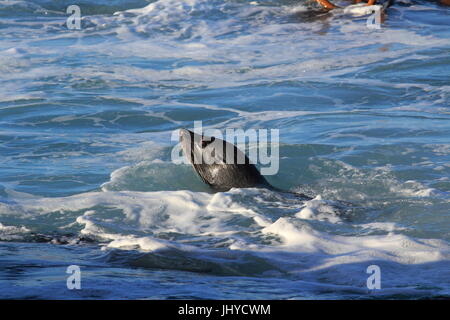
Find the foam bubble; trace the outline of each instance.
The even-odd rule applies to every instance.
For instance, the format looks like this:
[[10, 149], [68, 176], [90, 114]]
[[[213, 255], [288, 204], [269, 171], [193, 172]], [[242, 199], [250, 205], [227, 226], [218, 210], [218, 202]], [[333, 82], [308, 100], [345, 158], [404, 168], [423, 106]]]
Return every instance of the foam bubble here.
[[23, 226], [18, 227], [16, 226], [7, 226], [0, 223], [0, 241], [6, 241], [21, 240], [23, 239], [25, 234], [29, 233], [30, 231], [29, 229]]
[[304, 206], [297, 214], [296, 212], [296, 217], [307, 220], [310, 219], [325, 220], [329, 221], [333, 223], [337, 223], [341, 221], [338, 215], [339, 211], [334, 207], [330, 201], [323, 200], [321, 195], [318, 195], [313, 199], [305, 202]]

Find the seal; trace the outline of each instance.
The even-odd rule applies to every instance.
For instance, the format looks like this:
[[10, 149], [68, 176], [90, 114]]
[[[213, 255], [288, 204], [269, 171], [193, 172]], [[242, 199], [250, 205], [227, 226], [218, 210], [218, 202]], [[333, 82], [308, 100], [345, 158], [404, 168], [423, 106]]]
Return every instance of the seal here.
[[295, 195], [310, 201], [312, 198], [300, 193], [282, 190], [270, 185], [248, 158], [242, 151], [233, 144], [217, 138], [198, 134], [185, 128], [179, 130], [179, 138], [183, 152], [201, 179], [213, 189], [217, 191], [227, 191], [232, 188], [264, 188], [276, 191]]
[[184, 153], [196, 172], [204, 182], [217, 191], [226, 191], [232, 188], [245, 188], [258, 187], [273, 188], [260, 173], [255, 166], [242, 151], [233, 144], [217, 138], [198, 134], [186, 129], [180, 129], [179, 133], [181, 146]]

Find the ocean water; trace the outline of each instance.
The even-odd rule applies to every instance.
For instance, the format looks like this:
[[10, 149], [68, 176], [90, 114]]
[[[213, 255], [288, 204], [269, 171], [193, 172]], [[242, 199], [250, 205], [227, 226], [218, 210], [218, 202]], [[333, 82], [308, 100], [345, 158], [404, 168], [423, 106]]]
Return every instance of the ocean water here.
[[[290, 0], [247, 1], [243, 0], [84, 0], [68, 1], [33, 0], [0, 2], [0, 298], [51, 299], [378, 299], [450, 298], [450, 8], [433, 1], [399, 0], [388, 10], [380, 29], [366, 27], [367, 16], [320, 12], [312, 3]], [[315, 199], [309, 201], [264, 189], [237, 189], [216, 193], [206, 188], [189, 165], [172, 163], [173, 132], [182, 127], [192, 127], [195, 121], [202, 121], [204, 128], [279, 129], [280, 172], [266, 178], [277, 188], [306, 193]], [[68, 30], [66, 8], [75, 3], [81, 8], [81, 30]], [[80, 267], [81, 290], [67, 288], [68, 266]], [[380, 289], [368, 286], [371, 265], [379, 266]]]

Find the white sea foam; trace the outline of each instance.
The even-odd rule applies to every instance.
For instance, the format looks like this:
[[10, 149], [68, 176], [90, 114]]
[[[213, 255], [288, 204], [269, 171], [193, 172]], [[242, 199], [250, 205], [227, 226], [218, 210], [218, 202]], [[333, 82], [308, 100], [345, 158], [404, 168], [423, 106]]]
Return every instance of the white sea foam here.
[[23, 236], [29, 232], [30, 232], [30, 230], [23, 226], [18, 227], [16, 226], [6, 226], [1, 223], [0, 224], [0, 241], [8, 241], [19, 240], [23, 239]]
[[327, 220], [333, 223], [337, 223], [341, 221], [339, 217], [336, 209], [330, 201], [326, 201], [321, 198], [320, 194], [313, 199], [305, 202], [305, 206], [297, 213], [296, 212], [296, 217], [307, 220], [310, 219]]
[[429, 197], [441, 194], [443, 193], [433, 188], [426, 187], [416, 181], [410, 180], [402, 184], [391, 185], [390, 187], [391, 191], [405, 196], [422, 197]]
[[[296, 74], [302, 79], [320, 75], [322, 79], [339, 74], [342, 68], [348, 73], [350, 68], [359, 68], [371, 63], [388, 59], [400, 59], [415, 53], [410, 49], [367, 52], [351, 55], [316, 58], [313, 52], [321, 48], [316, 39], [308, 36], [316, 27], [320, 29], [320, 24], [311, 23], [307, 25], [290, 23], [276, 24], [277, 19], [285, 17], [292, 7], [242, 6], [226, 2], [161, 0], [152, 3], [143, 8], [119, 12], [108, 20], [108, 25], [117, 25], [124, 40], [132, 40], [124, 48], [118, 47], [115, 51], [115, 56], [137, 56], [149, 59], [163, 57], [178, 59], [192, 59], [201, 63], [194, 66], [184, 66], [170, 70], [141, 69], [129, 66], [116, 67], [114, 75], [128, 81], [144, 80], [157, 82], [189, 79], [208, 84], [212, 87], [232, 86], [239, 82], [260, 79], [275, 79]], [[423, 47], [433, 45], [437, 46], [448, 44], [446, 40], [421, 35], [409, 30], [390, 30], [355, 39], [357, 34], [369, 32], [357, 24], [342, 23], [338, 20], [332, 22], [342, 28], [342, 35], [334, 43], [335, 51], [347, 50], [357, 47], [395, 43]], [[146, 34], [151, 37], [158, 35], [163, 37], [164, 41], [143, 41], [135, 36], [135, 32]], [[201, 16], [222, 15], [224, 20], [195, 19], [197, 13]], [[255, 56], [253, 52], [255, 47], [260, 49], [263, 42], [266, 54]], [[236, 28], [236, 36], [221, 40], [220, 34], [229, 33]], [[97, 53], [106, 53], [109, 49], [99, 45]], [[100, 24], [99, 17], [88, 17], [93, 23]], [[108, 78], [111, 74], [97, 72], [98, 75]], [[236, 12], [242, 20], [237, 20], [231, 13]], [[267, 34], [273, 34], [271, 41], [267, 42]], [[251, 22], [241, 18], [246, 16], [251, 17]], [[187, 37], [187, 41], [178, 41], [180, 37]], [[302, 52], [302, 58], [292, 59], [298, 56], [298, 52]], [[269, 16], [273, 17], [271, 23], [266, 23]], [[94, 71], [79, 69], [84, 73]], [[238, 60], [238, 64], [230, 63]]]
[[[187, 191], [134, 192], [127, 191], [115, 192], [92, 192], [61, 198], [36, 198], [17, 195], [10, 204], [0, 203], [0, 212], [29, 218], [50, 214], [58, 214], [70, 224], [62, 229], [81, 226], [80, 234], [99, 240], [104, 249], [137, 250], [146, 253], [171, 254], [176, 251], [175, 259], [191, 259], [191, 270], [203, 270], [205, 263], [218, 267], [217, 272], [251, 274], [254, 267], [245, 267], [250, 256], [264, 261], [264, 270], [270, 274], [276, 271], [314, 282], [325, 273], [329, 278], [326, 282], [364, 289], [362, 279], [366, 279], [365, 268], [374, 263], [382, 266], [384, 277], [384, 287], [393, 289], [407, 285], [410, 291], [418, 295], [413, 287], [439, 283], [449, 275], [445, 265], [450, 263], [450, 244], [441, 240], [415, 239], [400, 233], [409, 230], [393, 223], [367, 223], [360, 226], [362, 230], [376, 230], [383, 235], [364, 235], [365, 233], [344, 236], [317, 230], [307, 223], [311, 221], [324, 221], [343, 225], [347, 223], [333, 214], [331, 204], [319, 197], [309, 201], [287, 200], [277, 193], [256, 189], [233, 189], [227, 192], [213, 194]], [[11, 234], [30, 231], [24, 228], [10, 229], [2, 225], [0, 230], [6, 229]], [[404, 274], [400, 277], [393, 277], [400, 269]], [[413, 278], [416, 272], [422, 273], [421, 279]], [[435, 264], [432, 274], [427, 266]], [[154, 266], [156, 260], [152, 258], [149, 263]], [[276, 207], [277, 214], [273, 213], [272, 205]], [[231, 262], [234, 268], [225, 268]], [[297, 206], [297, 212], [289, 214]], [[282, 201], [290, 201], [289, 206]]]
[[350, 14], [354, 16], [362, 16], [366, 15], [373, 14], [373, 12], [378, 11], [382, 9], [382, 6], [378, 5], [373, 5], [369, 6], [363, 3], [359, 3], [361, 4], [350, 5], [343, 8], [343, 12], [346, 14]]

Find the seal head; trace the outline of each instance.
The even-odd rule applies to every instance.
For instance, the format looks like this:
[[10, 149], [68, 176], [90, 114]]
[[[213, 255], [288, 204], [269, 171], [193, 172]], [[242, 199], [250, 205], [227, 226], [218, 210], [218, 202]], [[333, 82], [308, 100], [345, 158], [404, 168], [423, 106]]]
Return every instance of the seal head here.
[[203, 181], [217, 191], [226, 191], [232, 188], [271, 187], [255, 166], [241, 150], [234, 145], [218, 138], [201, 135], [186, 129], [180, 129], [179, 133], [181, 146], [184, 153], [188, 160], [192, 165], [194, 169]]

